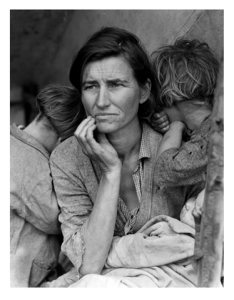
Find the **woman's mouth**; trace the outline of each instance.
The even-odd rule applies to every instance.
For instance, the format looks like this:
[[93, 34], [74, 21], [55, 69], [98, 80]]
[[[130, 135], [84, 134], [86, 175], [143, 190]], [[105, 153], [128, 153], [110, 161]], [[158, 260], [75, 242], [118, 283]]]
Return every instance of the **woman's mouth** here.
[[101, 114], [96, 114], [95, 117], [96, 120], [101, 120], [110, 118], [116, 115], [117, 114], [105, 113], [99, 113]]

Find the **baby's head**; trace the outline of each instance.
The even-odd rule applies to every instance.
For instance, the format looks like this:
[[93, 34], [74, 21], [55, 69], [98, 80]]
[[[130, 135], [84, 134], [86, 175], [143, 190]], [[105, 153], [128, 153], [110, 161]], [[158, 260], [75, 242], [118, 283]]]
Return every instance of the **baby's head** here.
[[204, 201], [205, 189], [199, 193], [197, 197], [192, 197], [186, 201], [185, 205], [184, 206], [181, 211], [180, 218], [181, 221], [194, 228], [195, 228], [195, 224], [194, 215], [195, 212], [195, 216], [201, 215], [202, 211], [203, 203]]
[[187, 101], [198, 100], [208, 105], [212, 104], [213, 97], [217, 79], [219, 67], [219, 63], [206, 43], [202, 43], [197, 40], [189, 40], [179, 37], [173, 45], [164, 46], [153, 52], [152, 57], [153, 66], [159, 82], [160, 90], [159, 105], [163, 108], [170, 107], [181, 101]]

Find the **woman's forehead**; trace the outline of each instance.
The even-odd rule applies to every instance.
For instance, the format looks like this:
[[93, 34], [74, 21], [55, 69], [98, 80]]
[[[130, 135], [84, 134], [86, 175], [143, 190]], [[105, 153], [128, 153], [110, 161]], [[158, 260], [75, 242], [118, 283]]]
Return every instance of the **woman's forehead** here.
[[100, 79], [102, 78], [108, 80], [120, 79], [127, 80], [131, 79], [132, 76], [133, 78], [133, 71], [130, 65], [127, 60], [123, 57], [122, 56], [118, 56], [116, 57], [112, 57], [104, 58], [100, 60], [90, 62], [85, 66], [83, 74], [83, 81], [88, 79], [92, 80], [96, 79]]

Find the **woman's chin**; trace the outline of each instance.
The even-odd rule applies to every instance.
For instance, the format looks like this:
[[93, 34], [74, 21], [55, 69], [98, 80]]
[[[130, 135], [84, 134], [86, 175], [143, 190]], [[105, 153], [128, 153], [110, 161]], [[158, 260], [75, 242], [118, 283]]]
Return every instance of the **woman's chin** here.
[[97, 125], [96, 130], [101, 133], [105, 133], [106, 134], [115, 132], [116, 130], [115, 126], [111, 126], [110, 124], [106, 124], [98, 123], [100, 124], [95, 124]]

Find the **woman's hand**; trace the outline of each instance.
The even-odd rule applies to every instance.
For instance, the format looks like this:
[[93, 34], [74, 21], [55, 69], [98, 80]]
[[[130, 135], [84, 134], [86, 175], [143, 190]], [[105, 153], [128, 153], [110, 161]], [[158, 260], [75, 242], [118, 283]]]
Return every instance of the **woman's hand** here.
[[113, 146], [111, 145], [106, 137], [104, 133], [97, 133], [98, 143], [94, 138], [93, 133], [96, 128], [95, 119], [90, 116], [81, 122], [74, 134], [82, 148], [84, 153], [91, 159], [96, 161], [99, 165], [104, 173], [106, 172], [110, 172], [121, 169], [122, 165], [117, 153]]
[[152, 126], [154, 130], [159, 132], [163, 134], [168, 131], [170, 127], [169, 124], [169, 120], [165, 112], [163, 111], [162, 111], [158, 113], [154, 113], [151, 117], [150, 121]]

